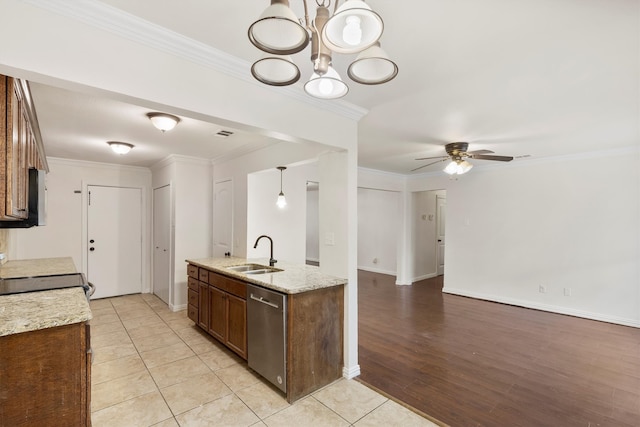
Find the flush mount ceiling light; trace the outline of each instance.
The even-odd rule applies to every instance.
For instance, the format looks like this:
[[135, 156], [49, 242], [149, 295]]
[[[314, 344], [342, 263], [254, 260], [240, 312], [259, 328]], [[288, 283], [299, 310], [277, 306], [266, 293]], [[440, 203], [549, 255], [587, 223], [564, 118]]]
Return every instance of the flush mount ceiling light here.
[[135, 146], [132, 144], [123, 142], [113, 141], [108, 141], [107, 143], [116, 154], [122, 155], [126, 154]]
[[147, 116], [155, 127], [163, 132], [172, 130], [180, 121], [179, 117], [170, 114], [162, 113], [157, 113], [148, 113]]
[[[307, 0], [301, 0], [304, 6], [305, 14], [304, 20], [297, 18], [289, 6], [289, 0], [270, 0], [271, 4], [249, 28], [248, 34], [251, 42], [258, 48], [267, 54], [252, 65], [251, 69], [252, 75], [259, 81], [265, 84], [275, 86], [286, 86], [297, 82], [300, 77], [300, 70], [288, 55], [302, 51], [311, 42], [311, 61], [313, 65], [313, 74], [304, 87], [309, 95], [323, 99], [337, 99], [347, 94], [348, 88], [332, 65], [332, 53], [361, 53], [349, 67], [348, 72], [350, 79], [361, 84], [372, 85], [385, 83], [395, 78], [398, 72], [398, 67], [381, 48], [379, 43], [384, 27], [381, 17], [376, 13], [362, 0], [344, 0], [341, 5], [339, 0], [335, 0], [333, 14], [329, 10], [332, 0], [316, 0], [316, 17], [312, 22], [309, 18]], [[305, 22], [303, 26], [298, 22]]]
[[283, 166], [280, 166], [276, 169], [280, 170], [281, 180], [280, 192], [277, 199], [276, 205], [281, 209], [283, 209], [287, 204], [282, 188], [282, 175], [283, 171], [287, 169], [287, 168]]

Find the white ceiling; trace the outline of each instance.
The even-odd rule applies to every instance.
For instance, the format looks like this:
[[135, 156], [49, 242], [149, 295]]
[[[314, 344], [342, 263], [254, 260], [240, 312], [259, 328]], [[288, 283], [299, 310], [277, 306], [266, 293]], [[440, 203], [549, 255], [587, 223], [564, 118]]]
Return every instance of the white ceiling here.
[[[638, 144], [640, 78], [639, 55], [639, 5], [638, 0], [414, 0], [400, 2], [369, 0], [368, 4], [381, 15], [385, 23], [382, 46], [401, 69], [397, 78], [384, 86], [364, 86], [348, 81], [345, 68], [355, 55], [333, 55], [336, 68], [351, 88], [344, 100], [369, 111], [359, 122], [359, 166], [403, 174], [423, 164], [414, 158], [442, 155], [445, 142], [470, 141], [470, 149], [488, 149], [502, 155], [546, 157], [626, 147]], [[275, 142], [264, 137], [185, 117], [175, 130], [161, 135], [144, 117], [149, 107], [133, 105], [101, 95], [87, 95], [34, 83], [32, 89], [48, 156], [148, 166], [171, 154], [213, 158], [231, 156]], [[101, 2], [251, 63], [262, 55], [247, 39], [247, 28], [270, 2], [266, 0], [241, 1], [163, 0], [105, 0]], [[137, 147], [125, 157], [109, 153], [106, 140], [130, 141]], [[303, 80], [310, 76], [309, 48], [293, 57], [303, 71]], [[229, 138], [219, 138], [214, 134], [222, 128], [237, 132]], [[294, 10], [302, 17], [302, 0], [290, 0]], [[441, 164], [421, 169], [418, 173], [437, 171]], [[310, 14], [315, 16], [315, 1], [309, 0]]]

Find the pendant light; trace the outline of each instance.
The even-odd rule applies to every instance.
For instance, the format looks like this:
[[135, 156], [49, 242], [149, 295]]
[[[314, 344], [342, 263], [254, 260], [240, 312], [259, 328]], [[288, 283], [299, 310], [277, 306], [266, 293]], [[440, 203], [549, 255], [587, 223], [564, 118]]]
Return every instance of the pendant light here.
[[282, 188], [282, 179], [283, 171], [287, 169], [287, 168], [283, 166], [280, 166], [276, 168], [280, 171], [281, 179], [280, 192], [277, 199], [276, 205], [281, 209], [285, 208], [287, 204]]

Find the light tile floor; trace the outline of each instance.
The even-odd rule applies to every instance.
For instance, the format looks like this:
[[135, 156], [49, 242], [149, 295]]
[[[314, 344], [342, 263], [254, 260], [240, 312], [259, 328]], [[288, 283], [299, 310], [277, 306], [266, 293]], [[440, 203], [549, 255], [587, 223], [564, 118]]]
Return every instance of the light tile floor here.
[[94, 427], [261, 426], [437, 426], [428, 420], [355, 381], [342, 379], [291, 405], [287, 403], [282, 394], [247, 367], [246, 363], [199, 329], [186, 316], [186, 311], [173, 312], [158, 298], [148, 293], [92, 301], [91, 339], [94, 358], [92, 368], [92, 421]]

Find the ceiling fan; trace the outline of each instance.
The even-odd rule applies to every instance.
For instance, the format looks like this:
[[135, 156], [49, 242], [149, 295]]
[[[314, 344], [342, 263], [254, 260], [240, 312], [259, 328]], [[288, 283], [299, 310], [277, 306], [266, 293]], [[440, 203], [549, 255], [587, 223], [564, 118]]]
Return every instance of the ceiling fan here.
[[451, 160], [450, 164], [443, 170], [450, 175], [457, 174], [463, 174], [469, 171], [474, 166], [466, 159], [475, 159], [508, 162], [515, 158], [512, 156], [505, 156], [493, 155], [493, 151], [487, 150], [468, 151], [468, 142], [454, 142], [445, 145], [447, 156], [441, 156], [421, 158], [415, 160], [424, 160], [439, 159], [435, 161], [411, 170], [412, 172], [434, 164], [446, 161]]

